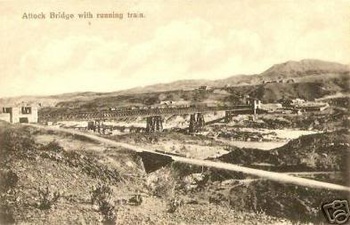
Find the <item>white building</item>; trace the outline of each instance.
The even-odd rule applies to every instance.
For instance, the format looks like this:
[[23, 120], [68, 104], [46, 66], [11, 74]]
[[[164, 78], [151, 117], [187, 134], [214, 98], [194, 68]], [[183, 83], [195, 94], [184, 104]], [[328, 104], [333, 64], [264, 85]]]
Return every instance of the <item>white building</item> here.
[[20, 107], [3, 107], [1, 112], [0, 113], [0, 120], [3, 120], [12, 123], [37, 123], [38, 121], [38, 109], [37, 107], [29, 106], [24, 106]]

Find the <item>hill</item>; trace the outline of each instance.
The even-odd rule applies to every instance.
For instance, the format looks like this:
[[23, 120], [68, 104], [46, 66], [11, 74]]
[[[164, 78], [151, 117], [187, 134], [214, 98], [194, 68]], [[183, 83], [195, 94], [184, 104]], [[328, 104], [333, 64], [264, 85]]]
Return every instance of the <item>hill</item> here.
[[[273, 165], [270, 169], [281, 171], [295, 172], [306, 171], [348, 171], [348, 160], [350, 157], [350, 148], [348, 142], [350, 135], [348, 130], [339, 130], [338, 131], [325, 133], [320, 133], [302, 136], [289, 142], [284, 146], [268, 151], [263, 151], [256, 149], [247, 149], [231, 148], [229, 153], [228, 153], [217, 158], [221, 161], [229, 163], [240, 164], [250, 166], [255, 163], [265, 163]], [[345, 176], [342, 182], [348, 179]]]
[[[144, 93], [164, 93], [168, 95], [174, 93], [173, 97], [168, 98], [165, 100], [184, 100], [177, 93], [191, 92], [186, 100], [197, 101], [194, 96], [199, 95], [194, 91], [201, 86], [207, 86], [214, 89], [231, 88], [235, 95], [240, 95], [249, 94], [269, 103], [280, 99], [284, 97], [314, 99], [337, 93], [349, 92], [350, 83], [349, 79], [350, 75], [350, 69], [348, 65], [325, 61], [308, 59], [299, 61], [290, 61], [280, 64], [275, 65], [260, 74], [250, 75], [237, 75], [218, 80], [182, 80], [174, 82], [162, 84], [158, 84], [107, 93], [85, 92], [46, 96], [26, 96], [7, 98], [0, 98], [0, 105], [15, 105], [23, 102], [28, 103], [41, 103], [42, 106], [52, 107], [58, 104], [62, 107], [68, 105], [75, 107], [84, 104], [93, 103], [92, 105], [98, 105], [97, 101], [106, 101], [118, 99], [123, 99], [125, 105], [131, 105], [137, 102], [143, 103], [145, 99]], [[164, 100], [157, 94], [155, 94], [159, 100]], [[210, 91], [207, 96], [211, 96]], [[217, 99], [221, 101], [224, 99]]]
[[280, 166], [296, 166], [305, 167], [319, 171], [328, 171], [332, 170], [339, 171], [349, 171], [348, 164], [348, 160], [350, 156], [349, 140], [350, 136], [349, 131], [345, 130], [340, 130], [335, 132], [307, 135], [291, 141], [283, 147], [271, 151], [272, 155], [278, 158], [276, 164]]
[[299, 61], [289, 61], [281, 64], [277, 64], [273, 66], [264, 72], [259, 75], [265, 77], [277, 78], [281, 77], [282, 78], [301, 77], [309, 75], [336, 74], [334, 73], [341, 74], [349, 72], [350, 68], [348, 65], [344, 65], [339, 63], [323, 61], [319, 60], [311, 59], [306, 59]]
[[337, 78], [329, 77], [326, 79], [310, 81], [306, 82], [288, 83], [268, 83], [260, 85], [257, 85], [251, 89], [248, 93], [250, 96], [255, 97], [265, 102], [273, 102], [278, 101], [283, 99], [287, 99], [300, 98], [308, 100], [314, 100], [321, 97], [331, 95], [338, 93], [342, 93], [349, 92], [349, 86], [346, 84], [349, 83], [349, 76], [345, 75], [339, 75]]

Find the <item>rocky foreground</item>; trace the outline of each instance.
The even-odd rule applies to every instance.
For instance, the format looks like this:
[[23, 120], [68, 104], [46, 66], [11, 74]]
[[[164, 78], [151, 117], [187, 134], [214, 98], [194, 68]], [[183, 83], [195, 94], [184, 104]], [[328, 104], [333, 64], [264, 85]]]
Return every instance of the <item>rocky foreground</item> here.
[[[0, 128], [0, 194], [0, 224], [172, 224], [262, 224], [323, 223], [325, 220], [320, 209], [321, 203], [337, 198], [347, 198], [346, 193], [300, 187], [271, 182], [237, 173], [231, 173], [175, 163], [170, 163], [149, 173], [146, 172], [143, 162], [146, 157], [121, 148], [113, 148], [81, 136], [68, 134], [61, 132], [1, 123]], [[325, 169], [342, 172], [347, 164], [341, 160], [350, 152], [345, 141], [349, 134], [344, 131], [340, 133], [319, 134], [302, 137], [281, 148], [259, 154], [269, 154], [269, 157], [261, 156], [254, 158], [252, 154], [242, 154], [242, 149], [232, 148], [230, 153], [215, 160], [250, 165], [260, 159], [268, 160], [269, 163], [279, 169], [283, 166], [302, 165], [314, 170]], [[327, 161], [321, 156], [325, 154], [333, 155]]]

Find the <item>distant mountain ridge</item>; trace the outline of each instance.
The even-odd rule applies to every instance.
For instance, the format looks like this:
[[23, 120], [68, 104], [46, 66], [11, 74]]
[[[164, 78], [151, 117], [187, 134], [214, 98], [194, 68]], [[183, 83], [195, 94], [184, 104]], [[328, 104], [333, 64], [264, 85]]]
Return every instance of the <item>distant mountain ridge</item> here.
[[241, 85], [254, 85], [263, 83], [265, 81], [269, 82], [284, 79], [300, 78], [327, 74], [343, 74], [350, 73], [350, 65], [347, 65], [334, 62], [330, 62], [313, 59], [305, 59], [300, 61], [290, 61], [283, 63], [274, 65], [260, 74], [250, 75], [235, 75], [224, 79], [214, 80], [182, 80], [164, 84], [157, 84], [144, 87], [138, 87], [122, 91], [121, 92], [137, 93], [148, 92], [155, 92], [171, 90], [185, 89], [193, 89], [203, 85], [217, 87]]
[[[305, 59], [300, 61], [289, 61], [274, 65], [260, 74], [250, 75], [235, 75], [224, 79], [214, 80], [181, 80], [169, 83], [162, 83], [113, 92], [104, 93], [92, 92], [67, 93], [63, 94], [46, 96], [25, 96], [6, 98], [0, 98], [0, 105], [9, 105], [18, 104], [22, 102], [31, 103], [40, 102], [44, 105], [49, 106], [55, 106], [58, 102], [73, 101], [87, 101], [93, 99], [97, 99], [105, 97], [111, 97], [119, 95], [126, 95], [147, 93], [180, 90], [192, 90], [197, 89], [201, 86], [219, 87], [240, 86], [259, 85], [259, 90], [255, 93], [265, 93], [265, 87], [274, 88], [272, 85], [265, 86], [270, 83], [285, 83], [288, 79], [292, 79], [294, 83], [327, 83], [331, 78], [332, 82], [331, 88], [335, 87], [336, 91], [347, 90], [350, 74], [350, 66], [334, 62], [330, 62], [313, 59]], [[288, 89], [287, 85], [283, 85], [284, 90]], [[332, 85], [335, 81], [336, 85]], [[309, 87], [309, 84], [304, 87]], [[311, 92], [312, 90], [307, 90]]]
[[350, 66], [338, 63], [318, 60], [312, 59], [306, 59], [299, 61], [289, 61], [281, 64], [277, 64], [271, 67], [259, 75], [266, 77], [276, 76], [276, 75], [284, 77], [293, 77], [309, 75], [315, 74], [334, 73], [344, 73], [350, 71]]

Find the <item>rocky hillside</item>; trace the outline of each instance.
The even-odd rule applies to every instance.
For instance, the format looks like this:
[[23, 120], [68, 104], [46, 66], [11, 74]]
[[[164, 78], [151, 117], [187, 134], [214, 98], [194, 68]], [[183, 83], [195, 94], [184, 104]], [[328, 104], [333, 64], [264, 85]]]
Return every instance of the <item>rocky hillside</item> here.
[[[97, 224], [115, 220], [114, 203], [104, 196], [109, 191], [117, 195], [129, 198], [124, 194], [127, 190], [131, 193], [136, 192], [128, 188], [128, 178], [123, 175], [122, 168], [115, 164], [111, 165], [103, 162], [112, 159], [106, 155], [98, 158], [96, 154], [92, 155], [87, 152], [66, 150], [55, 141], [51, 141], [47, 144], [43, 144], [34, 139], [35, 135], [46, 137], [53, 135], [36, 129], [15, 127], [2, 123], [0, 123], [0, 224], [12, 224], [16, 223], [37, 224]], [[119, 154], [120, 162], [127, 159], [133, 163], [133, 155]], [[138, 165], [131, 163], [137, 172]], [[62, 136], [60, 140], [68, 139]], [[94, 203], [93, 198], [99, 198]], [[136, 188], [137, 184], [132, 186]]]
[[[284, 217], [298, 221], [311, 221], [316, 224], [325, 223], [324, 218], [319, 206], [325, 202], [329, 202], [333, 199], [342, 198], [346, 199], [348, 195], [346, 192], [334, 191], [323, 189], [315, 189], [263, 180], [252, 177], [242, 176], [242, 174], [217, 172], [212, 170], [209, 175], [226, 179], [225, 185], [219, 187], [209, 184], [205, 192], [209, 192], [213, 202], [220, 204], [229, 204], [233, 209], [248, 210], [258, 212], [264, 212], [271, 216]], [[246, 149], [230, 148], [231, 152], [218, 158], [221, 161], [253, 167], [260, 164], [263, 168], [280, 172], [305, 172], [304, 175], [310, 178], [327, 182], [337, 183], [343, 185], [349, 185], [349, 172], [348, 161], [350, 157], [349, 138], [350, 136], [348, 131], [345, 130], [331, 133], [307, 135], [291, 141], [287, 144], [279, 148], [269, 151], [263, 151], [255, 149]], [[316, 175], [310, 171], [331, 171], [328, 176], [327, 173]]]
[[325, 96], [330, 95], [341, 92], [348, 92], [350, 87], [346, 85], [349, 81], [349, 76], [344, 75], [336, 78], [326, 80], [326, 81], [303, 82], [299, 83], [268, 83], [260, 85], [255, 86], [249, 91], [249, 95], [260, 99], [264, 102], [272, 102], [279, 101], [283, 99], [287, 99], [300, 98], [308, 100], [313, 100], [318, 98], [321, 96]]
[[[0, 122], [0, 224], [101, 224], [108, 225], [123, 224], [127, 225], [138, 224], [163, 224], [167, 225], [186, 224], [279, 224], [283, 223], [293, 224], [286, 219], [278, 218], [252, 212], [239, 212], [228, 207], [211, 204], [208, 200], [202, 201], [184, 195], [174, 196], [174, 185], [176, 181], [171, 175], [175, 173], [166, 169], [162, 169], [146, 174], [143, 167], [142, 159], [133, 152], [123, 149], [116, 148], [112, 149], [84, 137], [60, 132], [8, 124]], [[174, 200], [182, 199], [181, 204], [174, 207]]]
[[301, 77], [309, 75], [335, 74], [340, 74], [349, 73], [350, 69], [349, 65], [346, 65], [338, 63], [311, 59], [307, 59], [299, 61], [289, 61], [281, 64], [277, 64], [273, 66], [264, 72], [259, 75], [267, 78], [284, 78]]
[[[265, 163], [270, 164], [272, 170], [287, 172], [318, 171], [333, 171], [344, 172], [349, 171], [348, 164], [348, 160], [350, 157], [350, 152], [349, 141], [350, 135], [348, 130], [340, 130], [334, 132], [313, 134], [302, 136], [289, 142], [285, 145], [279, 148], [274, 149], [270, 151], [263, 151], [256, 149], [247, 149], [231, 148], [229, 153], [228, 153], [217, 158], [221, 161], [236, 164], [240, 164], [250, 166], [254, 164]], [[348, 177], [344, 177], [345, 181]]]
[[[265, 101], [273, 101], [282, 98], [284, 92], [287, 97], [297, 97], [318, 98], [322, 97], [328, 94], [333, 94], [339, 92], [348, 92], [350, 84], [349, 80], [350, 70], [348, 65], [317, 60], [302, 60], [300, 61], [289, 61], [281, 64], [277, 64], [268, 69], [264, 73], [253, 75], [237, 75], [218, 80], [183, 80], [170, 83], [158, 84], [142, 87], [138, 87], [130, 89], [107, 93], [96, 93], [92, 92], [72, 93], [48, 96], [28, 96], [5, 98], [0, 98], [0, 105], [20, 104], [21, 102], [32, 103], [40, 103], [44, 106], [54, 106], [60, 103], [61, 107], [66, 102], [75, 103], [74, 106], [79, 107], [79, 105], [89, 102], [107, 101], [114, 98], [128, 98], [127, 105], [133, 104], [136, 102], [144, 102], [145, 99], [138, 98], [144, 93], [157, 93], [159, 100], [162, 93], [175, 93], [175, 97], [168, 100], [176, 100], [177, 96], [176, 92], [180, 91], [185, 92], [189, 91], [193, 92], [201, 86], [209, 86], [218, 89], [229, 86], [233, 86], [239, 94], [245, 94], [250, 93], [254, 96], [260, 97]], [[189, 98], [194, 101], [197, 99]]]
[[305, 222], [307, 221], [316, 224], [323, 224], [325, 220], [323, 213], [320, 207], [323, 203], [332, 201], [338, 198], [346, 199], [349, 194], [345, 192], [317, 189], [313, 189], [292, 185], [284, 184], [263, 180], [257, 180], [250, 182], [236, 182], [236, 184], [228, 187], [226, 193], [218, 190], [214, 191], [216, 198], [221, 203], [227, 201], [233, 209], [248, 210], [256, 212], [264, 212], [270, 215], [288, 218], [295, 221], [295, 224], [299, 224], [301, 220]]
[[277, 161], [276, 164], [280, 166], [294, 166], [298, 165], [302, 167], [306, 167], [318, 171], [349, 171], [348, 162], [350, 158], [350, 147], [349, 145], [350, 135], [348, 130], [340, 130], [335, 132], [314, 134], [312, 135], [307, 135], [291, 141], [284, 146], [271, 151], [272, 155], [276, 156]]

